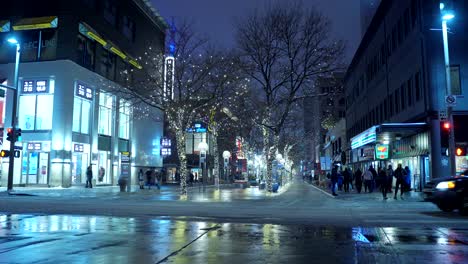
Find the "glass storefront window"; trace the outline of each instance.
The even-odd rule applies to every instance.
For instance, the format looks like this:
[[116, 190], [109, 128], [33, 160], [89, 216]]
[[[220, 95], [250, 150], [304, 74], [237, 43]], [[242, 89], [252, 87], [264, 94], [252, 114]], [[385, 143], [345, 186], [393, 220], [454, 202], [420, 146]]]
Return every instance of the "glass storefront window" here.
[[91, 102], [87, 100], [81, 98], [75, 97], [74, 102], [73, 123], [73, 132], [83, 133], [84, 134], [88, 134], [89, 132], [90, 110], [91, 110]]
[[53, 95], [45, 94], [47, 95], [21, 95], [20, 99], [19, 116], [19, 127], [25, 130], [48, 130], [52, 129], [53, 100]]
[[130, 114], [131, 110], [130, 108], [130, 104], [124, 101], [125, 100], [120, 100], [119, 117], [119, 138], [125, 139], [129, 139], [130, 123]]
[[112, 130], [112, 118], [113, 100], [113, 96], [105, 93], [101, 92], [99, 96], [100, 96], [99, 107], [99, 126], [98, 133], [104, 135], [109, 135], [110, 137]]

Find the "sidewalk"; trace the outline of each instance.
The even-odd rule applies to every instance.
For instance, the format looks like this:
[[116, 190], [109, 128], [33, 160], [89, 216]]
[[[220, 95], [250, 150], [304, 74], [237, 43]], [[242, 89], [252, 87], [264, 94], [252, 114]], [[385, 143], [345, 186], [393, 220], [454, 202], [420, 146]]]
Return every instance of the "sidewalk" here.
[[[333, 198], [344, 200], [363, 201], [382, 201], [383, 199], [382, 192], [381, 194], [380, 189], [376, 189], [371, 193], [365, 193], [363, 187], [361, 193], [357, 193], [356, 189], [352, 189], [348, 192], [341, 191], [337, 190], [338, 195]], [[403, 194], [403, 201], [414, 202], [424, 202], [423, 192], [420, 192], [411, 191]], [[311, 185], [325, 192], [331, 196], [332, 193], [330, 188], [326, 188], [320, 187], [312, 183], [304, 181], [306, 183]], [[388, 202], [395, 201], [394, 196], [394, 188], [392, 188], [392, 193], [387, 194], [388, 199], [387, 200]], [[397, 199], [398, 201], [401, 200], [400, 196], [400, 192], [398, 192]]]
[[[235, 188], [234, 184], [224, 184], [220, 185], [220, 191], [217, 191], [216, 186], [212, 185], [195, 184], [197, 185], [187, 187], [188, 194], [186, 198], [180, 196], [180, 185], [163, 185], [160, 190], [153, 186], [149, 189], [140, 190], [138, 185], [131, 185], [131, 192], [120, 192], [119, 186], [98, 186], [91, 188], [85, 188], [81, 186], [74, 186], [69, 188], [55, 187], [57, 188], [37, 187], [15, 187], [13, 191], [9, 194], [5, 187], [0, 187], [0, 196], [26, 196], [52, 198], [62, 198], [66, 199], [83, 198], [93, 198], [106, 200], [121, 199], [132, 200], [153, 201], [157, 200], [172, 201], [186, 200], [202, 202], [217, 201], [224, 202], [238, 200], [259, 200], [267, 197], [267, 192], [256, 188]], [[285, 185], [278, 193], [270, 194], [268, 196], [276, 196], [281, 194], [288, 189]]]

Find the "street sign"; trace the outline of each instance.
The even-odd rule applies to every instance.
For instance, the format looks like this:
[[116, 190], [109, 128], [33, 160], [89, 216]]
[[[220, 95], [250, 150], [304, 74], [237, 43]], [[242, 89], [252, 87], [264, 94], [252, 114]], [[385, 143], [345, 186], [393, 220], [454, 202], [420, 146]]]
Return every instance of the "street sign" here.
[[439, 119], [440, 121], [444, 121], [447, 120], [447, 114], [446, 110], [440, 110], [439, 113]]
[[456, 104], [456, 97], [453, 95], [449, 95], [445, 97], [445, 102], [447, 106], [455, 106]]

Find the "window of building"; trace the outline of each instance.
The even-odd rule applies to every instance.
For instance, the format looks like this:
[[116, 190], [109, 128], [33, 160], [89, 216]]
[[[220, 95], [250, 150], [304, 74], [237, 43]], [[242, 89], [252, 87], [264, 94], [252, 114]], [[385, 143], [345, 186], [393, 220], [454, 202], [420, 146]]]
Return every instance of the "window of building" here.
[[409, 34], [411, 25], [410, 22], [410, 15], [409, 8], [407, 8], [404, 13], [404, 28], [405, 36], [407, 36]]
[[54, 81], [42, 80], [26, 80], [28, 81], [23, 81], [20, 99], [18, 120], [19, 122], [18, 127], [24, 130], [48, 130], [52, 129], [53, 103], [53, 85]]
[[412, 80], [411, 77], [408, 81], [407, 79], [407, 99], [408, 107], [411, 107], [413, 103], [414, 100], [413, 95], [413, 91]]
[[116, 3], [112, 0], [105, 0], [104, 3], [104, 8], [103, 12], [105, 20], [109, 22], [111, 25], [115, 26], [117, 23], [117, 8]]
[[412, 0], [411, 3], [411, 23], [413, 28], [415, 27], [417, 19], [417, 10], [418, 6], [417, 5], [417, 0]]
[[404, 84], [400, 87], [400, 95], [401, 109], [402, 111], [405, 110], [406, 106], [406, 95], [405, 90], [406, 88]]
[[106, 135], [111, 136], [112, 130], [112, 112], [114, 105], [113, 96], [104, 92], [101, 91], [99, 95], [99, 118], [98, 133], [102, 135]]
[[111, 80], [115, 80], [115, 72], [116, 66], [115, 68], [116, 57], [114, 54], [103, 48], [102, 49], [102, 50], [100, 62], [100, 71], [103, 76]]
[[134, 20], [133, 20], [128, 16], [126, 15], [122, 17], [122, 28], [121, 28], [123, 35], [127, 37], [129, 40], [134, 41], [135, 37], [135, 29], [136, 29]]
[[393, 52], [397, 49], [398, 45], [398, 38], [397, 25], [395, 25], [392, 31], [392, 52]]
[[396, 90], [393, 95], [395, 109], [394, 113], [395, 115], [399, 113], [400, 109], [399, 102], [399, 95], [398, 90]]
[[77, 50], [78, 54], [78, 63], [82, 66], [92, 70], [94, 70], [95, 60], [96, 43], [93, 41], [80, 34], [78, 36], [78, 46]]
[[451, 86], [451, 93], [454, 95], [461, 95], [462, 93], [462, 91], [460, 79], [460, 65], [451, 65], [450, 68]]
[[387, 97], [384, 101], [384, 120], [387, 120], [389, 117], [388, 100]]
[[418, 71], [415, 75], [414, 81], [415, 93], [415, 98], [417, 102], [420, 101], [421, 97], [421, 85], [420, 74]]
[[402, 19], [401, 17], [398, 21], [398, 25], [397, 23], [398, 29], [398, 42], [400, 46], [403, 41], [404, 37], [404, 24]]
[[80, 83], [77, 83], [76, 86], [74, 101], [73, 120], [72, 131], [75, 132], [85, 134], [89, 134], [89, 127], [90, 121], [91, 109], [93, 94], [92, 89]]
[[120, 100], [119, 113], [119, 138], [125, 139], [129, 139], [130, 133], [130, 117], [131, 111], [130, 104], [124, 100], [122, 99]]

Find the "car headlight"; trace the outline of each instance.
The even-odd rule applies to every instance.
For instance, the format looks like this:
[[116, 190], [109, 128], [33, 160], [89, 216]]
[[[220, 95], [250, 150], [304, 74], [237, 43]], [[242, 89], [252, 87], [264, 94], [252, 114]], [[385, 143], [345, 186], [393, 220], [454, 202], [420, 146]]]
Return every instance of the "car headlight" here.
[[437, 184], [436, 189], [451, 189], [455, 188], [455, 182], [453, 181], [444, 181], [446, 182], [441, 182]]

